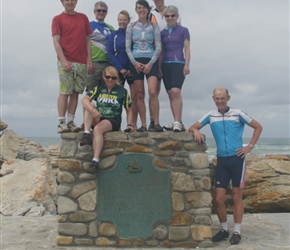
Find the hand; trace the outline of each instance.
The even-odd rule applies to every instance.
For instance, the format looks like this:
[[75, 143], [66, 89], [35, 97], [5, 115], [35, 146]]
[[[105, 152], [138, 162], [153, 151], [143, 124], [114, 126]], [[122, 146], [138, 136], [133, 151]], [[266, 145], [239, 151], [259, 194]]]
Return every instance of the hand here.
[[66, 59], [65, 61], [61, 62], [63, 68], [66, 73], [69, 73], [72, 69], [71, 65], [70, 64]]
[[96, 108], [94, 108], [91, 113], [92, 117], [96, 119], [100, 119], [101, 118], [101, 114], [99, 112]]
[[152, 64], [151, 66], [148, 62], [148, 64], [144, 65], [143, 69], [143, 73], [146, 74], [147, 74], [151, 71], [152, 67]]
[[137, 72], [138, 73], [143, 72], [144, 66], [144, 65], [138, 62], [136, 62], [134, 66]]
[[201, 133], [200, 132], [198, 129], [194, 129], [193, 131], [191, 130], [189, 131], [194, 133], [194, 140], [199, 143], [203, 143], [205, 140], [204, 135]]
[[93, 64], [91, 60], [89, 58], [87, 61], [87, 72], [91, 74], [93, 73]]
[[162, 79], [163, 78], [163, 74], [161, 68], [159, 68], [159, 73], [158, 73], [160, 78]]
[[187, 75], [190, 74], [190, 70], [188, 66], [184, 66], [183, 73], [185, 77]]
[[121, 69], [120, 72], [124, 77], [128, 74], [127, 72], [129, 71], [125, 69]]
[[242, 158], [246, 157], [246, 156], [250, 151], [251, 153], [252, 148], [248, 147], [250, 146], [244, 146], [246, 147], [238, 148], [236, 151], [236, 155], [242, 157]]

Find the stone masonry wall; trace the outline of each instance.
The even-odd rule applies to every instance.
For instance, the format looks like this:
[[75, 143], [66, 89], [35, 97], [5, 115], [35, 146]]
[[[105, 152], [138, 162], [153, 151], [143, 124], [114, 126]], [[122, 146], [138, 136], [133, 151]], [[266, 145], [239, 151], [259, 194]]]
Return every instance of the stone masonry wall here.
[[160, 248], [177, 247], [193, 248], [212, 247], [211, 218], [212, 202], [210, 173], [205, 144], [199, 144], [195, 142], [191, 133], [184, 132], [178, 133], [169, 132], [157, 133], [151, 132], [137, 133], [109, 132], [104, 135], [105, 142], [100, 161], [100, 171], [114, 167], [119, 155], [123, 154], [142, 153], [150, 156], [155, 168], [166, 169], [170, 170], [171, 184], [172, 217], [170, 223], [158, 222], [152, 230], [152, 236], [145, 238], [131, 239], [118, 237], [118, 227], [112, 223], [98, 221], [97, 209], [98, 179], [93, 175], [83, 172], [89, 165], [93, 156], [92, 146], [88, 145], [80, 147], [79, 142], [82, 132], [61, 134], [62, 140], [58, 163], [59, 169], [57, 180], [59, 184], [58, 189], [59, 196], [58, 203], [58, 229], [57, 244], [67, 246], [127, 247], [134, 247], [139, 246]]

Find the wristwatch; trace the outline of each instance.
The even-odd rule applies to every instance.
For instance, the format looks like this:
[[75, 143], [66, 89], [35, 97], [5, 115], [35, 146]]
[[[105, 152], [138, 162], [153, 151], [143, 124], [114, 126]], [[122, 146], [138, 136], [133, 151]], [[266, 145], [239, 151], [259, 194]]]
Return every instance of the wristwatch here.
[[254, 145], [252, 144], [248, 144], [248, 145], [252, 150], [254, 147]]

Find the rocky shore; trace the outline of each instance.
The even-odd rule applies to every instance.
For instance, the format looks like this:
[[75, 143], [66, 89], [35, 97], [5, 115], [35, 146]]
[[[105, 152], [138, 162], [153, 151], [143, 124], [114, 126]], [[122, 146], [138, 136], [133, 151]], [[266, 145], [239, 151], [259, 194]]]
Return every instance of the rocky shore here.
[[[0, 249], [90, 249], [88, 248], [77, 248], [57, 247], [55, 240], [57, 234], [58, 200], [58, 157], [60, 149], [60, 145], [52, 145], [45, 149], [37, 143], [27, 139], [21, 138], [12, 130], [5, 130], [0, 136], [0, 187], [1, 199], [0, 214], [1, 236]], [[244, 235], [242, 248], [231, 248], [227, 240], [212, 249], [289, 249], [290, 199], [289, 195], [290, 191], [290, 157], [286, 155], [268, 155], [264, 156], [250, 155], [247, 159], [247, 179], [243, 198], [246, 213], [243, 228]], [[228, 213], [232, 212], [231, 190], [229, 187], [227, 198]], [[217, 218], [214, 214], [212, 228], [214, 233], [219, 227]], [[215, 160], [210, 167], [212, 176], [215, 166]], [[232, 221], [231, 215], [228, 221]]]
[[[41, 216], [50, 214], [55, 216], [57, 212], [58, 184], [57, 182], [58, 168], [58, 157], [60, 145], [52, 145], [45, 149], [37, 143], [27, 139], [21, 138], [12, 130], [5, 130], [0, 137], [1, 152], [0, 150], [0, 176], [2, 184], [0, 187], [2, 205], [1, 203], [0, 213], [5, 216], [9, 216], [13, 215], [22, 216], [36, 215]], [[245, 205], [245, 211], [251, 213], [266, 212], [271, 213], [276, 212], [290, 212], [290, 185], [289, 181], [290, 173], [290, 157], [287, 155], [268, 155], [264, 156], [254, 155], [250, 155], [247, 159], [247, 173], [243, 201]], [[231, 190], [229, 187], [227, 198], [228, 212], [232, 212]], [[210, 167], [212, 175], [214, 170], [215, 160]]]

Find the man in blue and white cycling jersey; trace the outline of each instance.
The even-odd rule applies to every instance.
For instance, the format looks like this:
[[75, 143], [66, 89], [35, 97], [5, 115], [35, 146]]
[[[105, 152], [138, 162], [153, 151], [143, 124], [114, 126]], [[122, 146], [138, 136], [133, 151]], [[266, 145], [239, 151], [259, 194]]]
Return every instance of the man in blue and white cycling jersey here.
[[[242, 193], [244, 186], [246, 168], [245, 163], [245, 157], [252, 149], [258, 140], [262, 131], [262, 127], [259, 122], [253, 119], [241, 110], [231, 108], [226, 104], [230, 100], [230, 96], [226, 87], [217, 87], [213, 93], [213, 100], [218, 110], [212, 110], [205, 115], [197, 122], [189, 128], [189, 132], [194, 132], [194, 139], [199, 143], [204, 142], [205, 138], [199, 131], [205, 125], [210, 124], [211, 129], [217, 145], [217, 166], [215, 172], [215, 198], [216, 212], [221, 225], [221, 230], [212, 238], [213, 242], [217, 242], [229, 237], [229, 233], [227, 219], [227, 213], [225, 203], [225, 199], [226, 193], [230, 180], [232, 181], [233, 215], [234, 219], [234, 228], [233, 233], [230, 239], [230, 244], [238, 244], [241, 239], [240, 230], [241, 232], [241, 224], [244, 212], [244, 208], [242, 200]], [[250, 142], [247, 146], [243, 146], [242, 137], [245, 124], [253, 128], [254, 130]]]

